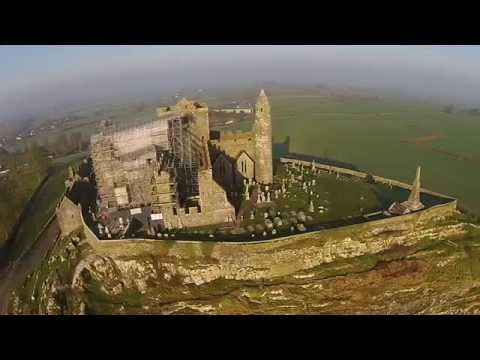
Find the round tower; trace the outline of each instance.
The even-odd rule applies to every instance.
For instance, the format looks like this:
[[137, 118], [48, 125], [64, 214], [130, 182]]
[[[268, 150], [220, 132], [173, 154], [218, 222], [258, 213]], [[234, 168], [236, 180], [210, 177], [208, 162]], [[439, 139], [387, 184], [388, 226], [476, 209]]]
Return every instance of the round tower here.
[[273, 183], [272, 144], [272, 133], [271, 110], [268, 99], [263, 89], [262, 89], [257, 101], [255, 111], [255, 123], [254, 127], [255, 141], [255, 177], [256, 181], [262, 184], [269, 184]]

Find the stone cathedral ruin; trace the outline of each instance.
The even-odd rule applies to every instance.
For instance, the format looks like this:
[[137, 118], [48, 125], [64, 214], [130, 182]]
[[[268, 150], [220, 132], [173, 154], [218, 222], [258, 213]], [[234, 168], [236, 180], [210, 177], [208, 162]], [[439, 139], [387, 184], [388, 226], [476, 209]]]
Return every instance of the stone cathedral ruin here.
[[[420, 166], [412, 185], [354, 170], [289, 156], [276, 159], [274, 168], [271, 107], [265, 93], [262, 89], [252, 110], [253, 126], [250, 131], [214, 131], [210, 129], [208, 107], [206, 103], [181, 99], [176, 105], [157, 108], [155, 119], [132, 121], [102, 121], [98, 133], [92, 136], [89, 178], [75, 174], [71, 168], [66, 183], [66, 199], [56, 213], [63, 231], [67, 233], [84, 224], [93, 232], [92, 236], [100, 240], [131, 239], [156, 239], [177, 237], [184, 240], [252, 241], [289, 236], [297, 233], [321, 230], [401, 216], [430, 209], [440, 204], [452, 203], [453, 199], [420, 188]], [[73, 195], [86, 181], [95, 194], [87, 205], [82, 204], [83, 195]]]
[[155, 233], [158, 228], [175, 229], [205, 226], [222, 223], [233, 223], [236, 217], [235, 208], [229, 200], [228, 192], [240, 188], [246, 183], [267, 185], [273, 183], [272, 144], [272, 127], [269, 101], [263, 89], [258, 98], [255, 109], [255, 123], [253, 131], [236, 136], [220, 133], [211, 136], [207, 104], [181, 99], [176, 105], [158, 108], [156, 120], [125, 124], [102, 121], [100, 132], [91, 138], [91, 153], [98, 191], [100, 216], [111, 218], [125, 229], [133, 215], [139, 215], [147, 224], [148, 229]]

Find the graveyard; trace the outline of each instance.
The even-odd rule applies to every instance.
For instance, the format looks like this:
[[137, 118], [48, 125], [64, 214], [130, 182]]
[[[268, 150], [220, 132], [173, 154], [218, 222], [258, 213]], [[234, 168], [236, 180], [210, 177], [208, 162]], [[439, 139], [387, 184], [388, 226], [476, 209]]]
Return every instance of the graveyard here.
[[[202, 238], [208, 235], [211, 240], [261, 240], [309, 231], [367, 221], [385, 217], [383, 213], [392, 202], [405, 200], [409, 194], [408, 190], [373, 182], [363, 179], [329, 172], [310, 166], [298, 166], [279, 162], [275, 164], [274, 183], [269, 186], [260, 185], [251, 180], [245, 180], [242, 188], [230, 194], [239, 205], [236, 224], [222, 224], [205, 227], [186, 228], [175, 231], [183, 239], [193, 239]], [[427, 198], [422, 193], [422, 201], [426, 201], [429, 205], [433, 205], [432, 200]]]

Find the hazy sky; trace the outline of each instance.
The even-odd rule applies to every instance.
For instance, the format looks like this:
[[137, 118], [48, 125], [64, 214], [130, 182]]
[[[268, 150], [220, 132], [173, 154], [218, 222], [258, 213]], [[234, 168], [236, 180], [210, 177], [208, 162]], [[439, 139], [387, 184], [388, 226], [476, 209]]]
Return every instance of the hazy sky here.
[[165, 89], [173, 92], [182, 87], [207, 87], [239, 83], [244, 84], [265, 81], [322, 83], [331, 84], [397, 89], [419, 96], [439, 96], [480, 106], [480, 46], [244, 46], [98, 46], [0, 46], [0, 120], [65, 104], [108, 96], [137, 96], [159, 94]]

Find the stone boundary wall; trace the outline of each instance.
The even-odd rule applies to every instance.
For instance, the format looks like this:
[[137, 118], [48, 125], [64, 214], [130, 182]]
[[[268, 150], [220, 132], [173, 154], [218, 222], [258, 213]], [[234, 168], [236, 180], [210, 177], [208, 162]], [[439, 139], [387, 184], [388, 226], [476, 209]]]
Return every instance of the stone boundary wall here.
[[414, 213], [335, 228], [321, 230], [274, 239], [261, 241], [235, 242], [194, 241], [172, 240], [128, 239], [103, 241], [98, 239], [85, 224], [87, 239], [98, 252], [114, 257], [131, 256], [137, 256], [147, 254], [154, 254], [164, 256], [172, 256], [182, 258], [205, 257], [217, 259], [234, 255], [242, 255], [271, 251], [275, 249], [296, 248], [307, 246], [321, 246], [322, 242], [342, 240], [348, 237], [361, 237], [366, 234], [401, 231], [414, 231], [417, 226], [435, 218], [450, 216], [456, 209], [456, 202], [452, 202], [445, 204], [439, 205]]
[[[217, 259], [234, 255], [261, 253], [271, 251], [276, 249], [297, 248], [308, 246], [322, 246], [322, 242], [341, 241], [347, 237], [361, 237], [366, 234], [380, 234], [384, 232], [407, 231], [414, 231], [417, 225], [427, 222], [435, 218], [451, 216], [457, 209], [457, 199], [441, 194], [422, 189], [423, 192], [453, 200], [447, 203], [434, 206], [414, 213], [377, 220], [368, 221], [363, 223], [322, 230], [267, 240], [239, 242], [189, 241], [179, 239], [171, 240], [138, 239], [100, 240], [86, 224], [83, 218], [80, 206], [78, 206], [77, 219], [84, 227], [86, 239], [98, 253], [113, 257], [136, 256], [147, 254], [152, 254], [184, 258], [205, 257]], [[364, 178], [369, 174], [361, 172], [316, 163], [316, 167], [329, 171]], [[411, 185], [397, 181], [377, 176], [373, 176], [375, 180], [407, 189], [411, 189]], [[311, 166], [310, 162], [281, 158], [282, 162], [296, 162]], [[65, 196], [63, 201], [70, 201]]]

